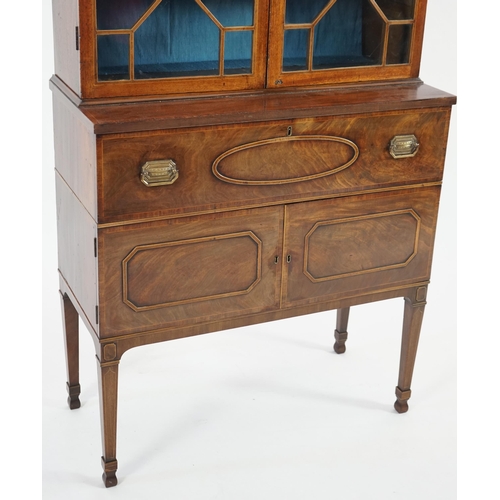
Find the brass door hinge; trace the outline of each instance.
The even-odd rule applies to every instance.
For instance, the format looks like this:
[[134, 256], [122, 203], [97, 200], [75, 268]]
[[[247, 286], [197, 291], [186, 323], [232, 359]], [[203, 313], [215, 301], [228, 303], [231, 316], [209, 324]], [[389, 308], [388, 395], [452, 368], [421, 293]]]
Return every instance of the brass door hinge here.
[[78, 52], [79, 48], [79, 27], [77, 26], [75, 26], [75, 37], [76, 49]]

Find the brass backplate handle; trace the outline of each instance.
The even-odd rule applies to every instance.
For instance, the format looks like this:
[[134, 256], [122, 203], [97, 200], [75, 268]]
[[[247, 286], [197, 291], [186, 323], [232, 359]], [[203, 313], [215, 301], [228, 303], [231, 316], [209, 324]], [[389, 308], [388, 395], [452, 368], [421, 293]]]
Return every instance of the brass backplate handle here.
[[146, 162], [142, 167], [141, 172], [141, 182], [148, 187], [154, 187], [164, 185], [170, 185], [174, 183], [179, 176], [179, 171], [174, 160], [170, 159], [160, 160]]
[[392, 157], [396, 159], [412, 157], [416, 155], [420, 146], [418, 141], [415, 135], [411, 134], [409, 135], [398, 135], [393, 138], [390, 143], [389, 147], [389, 151]]

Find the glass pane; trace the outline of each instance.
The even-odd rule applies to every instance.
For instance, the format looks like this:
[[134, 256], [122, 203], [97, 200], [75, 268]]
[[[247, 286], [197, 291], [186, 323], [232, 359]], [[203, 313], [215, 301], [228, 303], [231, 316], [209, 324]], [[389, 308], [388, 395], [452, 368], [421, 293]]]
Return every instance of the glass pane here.
[[[321, 69], [372, 65], [381, 63], [381, 54], [374, 49], [373, 45], [382, 47], [384, 23], [376, 12], [369, 0], [338, 0], [315, 27], [314, 37], [313, 70]], [[368, 40], [365, 38], [365, 32], [369, 29]], [[380, 36], [374, 36], [375, 32]]]
[[376, 2], [389, 20], [411, 20], [414, 18], [414, 14], [415, 0], [376, 0]]
[[254, 0], [240, 0], [236, 1], [232, 0], [203, 0], [204, 4], [208, 9], [224, 27], [245, 26], [253, 26], [254, 10]]
[[129, 35], [101, 35], [97, 37], [98, 65], [98, 79], [100, 81], [129, 79]]
[[411, 41], [412, 29], [412, 25], [392, 25], [389, 29], [389, 37], [387, 57], [387, 64], [405, 64], [409, 63], [409, 57]]
[[250, 74], [252, 71], [252, 51], [253, 31], [230, 31], [225, 33], [224, 74]]
[[156, 8], [135, 33], [134, 45], [135, 53], [135, 79], [141, 79], [190, 76], [219, 75], [219, 55], [220, 33], [217, 27], [198, 4], [193, 0], [163, 0], [160, 5]]
[[363, 5], [363, 36], [362, 49], [365, 60], [371, 62], [366, 64], [378, 65], [382, 64], [384, 41], [386, 25], [384, 21], [369, 0], [364, 0]]
[[306, 70], [308, 67], [307, 63], [310, 29], [291, 29], [284, 32], [284, 48], [283, 71], [293, 71]]
[[131, 29], [139, 19], [153, 3], [155, 0], [96, 0], [97, 28], [99, 30]]
[[[301, 24], [311, 24], [314, 34], [312, 69], [316, 70], [351, 67], [382, 65], [384, 57], [384, 41], [387, 32], [388, 41], [386, 65], [409, 64], [412, 32], [412, 24], [392, 24], [391, 21], [413, 20], [415, 11], [416, 0], [338, 0], [332, 4], [325, 0], [314, 0], [307, 2], [296, 0], [286, 0], [286, 23]], [[294, 71], [307, 70], [307, 64], [309, 37], [307, 29], [291, 30], [285, 28], [283, 71]], [[325, 6], [329, 7], [324, 13]]]
[[311, 0], [307, 1], [301, 0], [287, 0], [286, 4], [285, 19], [285, 24], [309, 24], [313, 22], [328, 3], [329, 0]]

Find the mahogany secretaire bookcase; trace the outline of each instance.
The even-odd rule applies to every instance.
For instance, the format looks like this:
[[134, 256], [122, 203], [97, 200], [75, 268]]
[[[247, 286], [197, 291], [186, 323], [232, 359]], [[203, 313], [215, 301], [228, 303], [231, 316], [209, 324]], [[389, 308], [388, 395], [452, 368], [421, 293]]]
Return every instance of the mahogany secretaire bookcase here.
[[53, 0], [55, 72], [50, 84], [53, 92], [60, 287], [67, 353], [69, 407], [79, 408], [78, 317], [84, 321], [95, 342], [98, 364], [103, 443], [104, 485], [117, 485], [116, 441], [118, 368], [122, 354], [132, 347], [336, 308], [335, 352], [345, 352], [349, 306], [396, 297], [404, 297], [403, 334], [395, 410], [406, 411], [430, 272], [451, 109], [456, 97], [428, 86], [418, 79], [427, 0], [58, 0]]

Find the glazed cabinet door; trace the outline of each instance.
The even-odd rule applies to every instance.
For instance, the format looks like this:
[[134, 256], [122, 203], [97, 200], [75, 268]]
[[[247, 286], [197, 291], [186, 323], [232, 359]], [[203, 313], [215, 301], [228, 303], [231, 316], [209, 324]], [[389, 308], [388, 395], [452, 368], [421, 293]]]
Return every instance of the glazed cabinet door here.
[[239, 90], [262, 88], [265, 84], [268, 20], [268, 0], [80, 0], [80, 35], [82, 74], [82, 92], [84, 98], [153, 95], [195, 92]]
[[283, 292], [282, 305], [286, 307], [357, 296], [375, 291], [389, 290], [415, 283], [425, 282], [429, 280], [440, 187], [432, 187], [364, 195], [295, 204], [286, 207], [285, 218]]
[[289, 86], [406, 78], [418, 76], [426, 5], [426, 0], [307, 0], [271, 0], [269, 63], [267, 87], [274, 88]]
[[259, 209], [247, 210], [106, 228], [99, 230], [98, 246], [100, 310], [99, 317], [101, 338], [122, 334], [148, 331], [163, 328], [188, 326], [200, 322], [209, 322], [279, 308], [279, 296], [281, 267], [278, 263], [281, 253], [283, 214], [283, 206]]
[[56, 74], [82, 99], [150, 97], [208, 92], [221, 92], [293, 86], [402, 79], [418, 76], [427, 0], [95, 0], [53, 0], [56, 29]]

